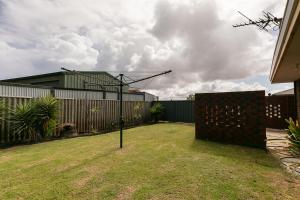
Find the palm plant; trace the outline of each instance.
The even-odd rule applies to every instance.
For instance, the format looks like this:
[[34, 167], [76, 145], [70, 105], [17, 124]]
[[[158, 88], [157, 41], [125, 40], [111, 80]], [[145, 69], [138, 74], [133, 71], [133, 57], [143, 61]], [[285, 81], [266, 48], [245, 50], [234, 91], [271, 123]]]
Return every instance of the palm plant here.
[[19, 136], [25, 140], [33, 141], [37, 142], [40, 137], [44, 138], [51, 133], [51, 135], [56, 127], [56, 121], [58, 110], [58, 101], [53, 97], [41, 97], [41, 98], [27, 102], [28, 103], [19, 104], [15, 109], [10, 111], [11, 112], [11, 116], [9, 120], [11, 121], [14, 135]]
[[52, 134], [56, 126], [56, 121], [58, 113], [58, 101], [56, 98], [49, 96], [45, 97], [42, 97], [38, 99], [33, 102], [34, 110], [36, 116], [36, 120], [34, 123], [35, 128], [37, 132], [42, 136], [40, 137], [45, 137], [50, 134]]
[[290, 119], [285, 121], [289, 124], [288, 129], [288, 138], [292, 144], [291, 148], [290, 148], [294, 153], [299, 154], [300, 146], [300, 127], [298, 121], [294, 122], [292, 118], [288, 118]]
[[11, 117], [10, 119], [12, 123], [13, 130], [13, 134], [14, 134], [21, 137], [26, 140], [26, 139], [30, 141], [37, 141], [37, 133], [35, 129], [34, 128], [34, 124], [36, 120], [36, 117], [32, 102], [26, 102], [28, 103], [18, 104], [15, 110], [11, 111]]

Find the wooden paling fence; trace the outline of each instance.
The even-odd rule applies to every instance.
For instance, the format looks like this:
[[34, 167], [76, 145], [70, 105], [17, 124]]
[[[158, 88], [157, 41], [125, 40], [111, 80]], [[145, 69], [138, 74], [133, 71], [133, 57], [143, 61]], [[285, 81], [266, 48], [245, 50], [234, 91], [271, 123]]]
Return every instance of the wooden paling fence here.
[[[74, 125], [79, 133], [101, 132], [106, 131], [113, 130], [118, 127], [119, 117], [119, 101], [113, 100], [95, 100], [73, 99], [59, 99], [59, 113], [58, 120], [59, 124], [70, 124]], [[151, 102], [133, 101], [125, 101], [123, 105], [123, 118], [125, 123], [125, 127], [133, 126], [141, 123], [150, 120], [150, 114], [149, 110], [151, 106]], [[4, 144], [17, 142], [22, 139], [12, 134], [12, 126], [10, 122], [6, 120], [0, 120], [0, 143]], [[4, 101], [6, 106], [11, 109], [14, 109], [18, 104], [27, 102], [33, 99], [29, 98], [6, 97], [0, 98]], [[3, 115], [9, 115], [8, 111], [7, 113], [3, 113]]]

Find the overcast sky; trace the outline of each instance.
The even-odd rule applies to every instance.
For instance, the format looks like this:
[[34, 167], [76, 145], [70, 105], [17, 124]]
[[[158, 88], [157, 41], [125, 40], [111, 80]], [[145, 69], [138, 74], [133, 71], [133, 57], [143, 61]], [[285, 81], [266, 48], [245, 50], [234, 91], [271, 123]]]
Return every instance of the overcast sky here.
[[119, 71], [132, 71], [128, 75], [135, 79], [153, 73], [170, 69], [174, 71], [170, 74], [135, 86], [156, 94], [165, 99], [171, 99], [184, 98], [189, 94], [197, 92], [232, 91], [265, 89], [268, 93], [291, 88], [293, 84], [279, 84], [271, 86], [268, 77], [278, 32], [269, 33], [261, 31], [254, 27], [249, 27], [237, 29], [232, 28], [232, 24], [242, 22], [243, 18], [237, 13], [238, 9], [254, 19], [261, 16], [263, 10], [269, 11], [278, 17], [282, 17], [286, 1], [282, 0], [190, 0], [183, 1], [177, 0], [77, 0], [0, 0], [0, 64], [1, 70], [0, 79], [59, 71], [62, 66], [78, 70], [89, 70], [110, 71], [114, 74]]

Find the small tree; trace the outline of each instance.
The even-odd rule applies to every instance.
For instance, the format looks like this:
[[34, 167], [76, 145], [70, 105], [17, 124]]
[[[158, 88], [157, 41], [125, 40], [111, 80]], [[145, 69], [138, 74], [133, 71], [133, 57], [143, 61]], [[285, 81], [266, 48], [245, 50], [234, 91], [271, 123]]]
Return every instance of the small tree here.
[[156, 124], [159, 120], [164, 111], [164, 109], [163, 105], [157, 102], [158, 103], [156, 103], [150, 108], [150, 112], [153, 118], [154, 118], [154, 121]]
[[296, 154], [299, 154], [300, 148], [300, 127], [298, 122], [297, 119], [295, 123], [292, 119], [293, 118], [289, 118], [289, 120], [286, 119], [286, 122], [289, 124], [288, 129], [288, 139], [291, 141], [292, 145], [290, 149]]

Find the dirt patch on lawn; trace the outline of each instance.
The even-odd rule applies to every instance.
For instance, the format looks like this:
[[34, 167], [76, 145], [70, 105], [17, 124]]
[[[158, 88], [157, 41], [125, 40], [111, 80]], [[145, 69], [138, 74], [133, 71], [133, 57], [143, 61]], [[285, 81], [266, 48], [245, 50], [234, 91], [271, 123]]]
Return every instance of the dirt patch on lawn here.
[[39, 166], [41, 165], [45, 165], [53, 161], [55, 159], [51, 158], [45, 158], [43, 159], [36, 160], [32, 161], [29, 161], [23, 165], [23, 168], [26, 169]]
[[96, 176], [100, 174], [103, 170], [104, 169], [98, 170], [100, 169], [96, 166], [93, 166], [85, 168], [82, 170], [87, 173], [87, 175], [75, 181], [74, 184], [76, 188], [81, 188], [83, 187], [91, 180]]
[[130, 186], [126, 187], [123, 191], [120, 192], [122, 193], [119, 193], [115, 200], [126, 200], [131, 199], [131, 198], [133, 194], [136, 190], [136, 188], [132, 186]]
[[[295, 199], [299, 198], [300, 194], [300, 189], [299, 191], [300, 185], [300, 179], [296, 177], [291, 176], [288, 174], [279, 174], [275, 172], [271, 172], [273, 173], [268, 173], [264, 175], [268, 181], [272, 186], [272, 187], [277, 188], [276, 192], [277, 194], [276, 195], [282, 199]], [[279, 189], [280, 187], [280, 191]]]
[[80, 165], [80, 162], [73, 162], [75, 163], [70, 163], [66, 164], [62, 163], [64, 164], [61, 164], [54, 169], [56, 173], [60, 173], [71, 169], [72, 168], [76, 167], [76, 166]]
[[2, 163], [10, 161], [12, 158], [12, 157], [4, 155], [0, 157], [0, 163]]
[[122, 149], [118, 149], [116, 152], [116, 155], [126, 155], [131, 152], [133, 152], [133, 150], [135, 146], [132, 144], [126, 144], [126, 146], [124, 145]]

